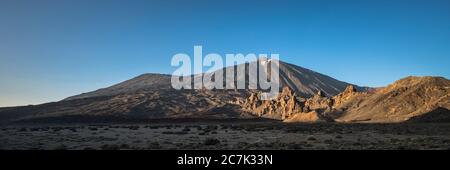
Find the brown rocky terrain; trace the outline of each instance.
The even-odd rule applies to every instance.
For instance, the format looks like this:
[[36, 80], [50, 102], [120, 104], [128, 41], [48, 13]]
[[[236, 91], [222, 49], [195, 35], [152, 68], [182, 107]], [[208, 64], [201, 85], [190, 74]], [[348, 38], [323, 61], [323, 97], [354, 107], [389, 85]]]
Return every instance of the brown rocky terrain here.
[[338, 93], [331, 96], [320, 88], [315, 90], [314, 94], [308, 95], [285, 84], [276, 100], [266, 101], [259, 100], [260, 91], [240, 90], [173, 90], [168, 82], [170, 76], [157, 74], [146, 74], [111, 87], [68, 98], [62, 101], [33, 106], [0, 108], [0, 150], [15, 150], [19, 149], [34, 150], [63, 150], [100, 149], [104, 150], [131, 149], [135, 150], [172, 149], [251, 149], [322, 150], [326, 149], [337, 150], [343, 149], [372, 150], [400, 150], [405, 149], [442, 150], [450, 148], [450, 126], [449, 97], [450, 81], [441, 77], [407, 77], [386, 87], [368, 90], [349, 84]]
[[[241, 101], [250, 95], [253, 90], [176, 90], [171, 87], [171, 76], [162, 74], [144, 74], [137, 77], [109, 87], [86, 93], [70, 97], [58, 102], [18, 107], [0, 108], [0, 123], [17, 122], [32, 122], [38, 120], [51, 120], [69, 122], [72, 120], [83, 121], [87, 122], [101, 120], [108, 122], [109, 120], [148, 119], [198, 118], [211, 119], [253, 118], [252, 114], [243, 111], [240, 105], [234, 101]], [[309, 97], [314, 95], [314, 91], [321, 90], [325, 96], [335, 95], [344, 90], [349, 84], [307, 69], [282, 62], [280, 62], [280, 82], [283, 87], [288, 87], [298, 94]], [[223, 74], [235, 67], [227, 67], [222, 70]], [[245, 76], [248, 84], [248, 64], [246, 64], [247, 74], [238, 76]], [[199, 74], [191, 77], [195, 79], [200, 78]], [[355, 88], [363, 90], [366, 88], [355, 86]], [[219, 74], [219, 71], [207, 74]], [[237, 84], [234, 80], [230, 82]]]
[[358, 94], [351, 98], [345, 103], [338, 107], [345, 112], [336, 120], [346, 122], [352, 121], [373, 122], [401, 122], [406, 121], [414, 117], [421, 116], [440, 108], [450, 109], [450, 81], [442, 77], [407, 77], [396, 82], [386, 87], [378, 89], [374, 93]]
[[17, 122], [25, 121], [30, 122], [38, 120], [59, 120], [64, 119], [64, 122], [70, 122], [70, 119], [76, 119], [86, 118], [83, 121], [87, 122], [100, 120], [104, 119], [106, 122], [110, 120], [126, 121], [129, 120], [163, 119], [168, 118], [174, 119], [183, 118], [220, 119], [245, 118], [249, 115], [241, 111], [240, 107], [229, 103], [237, 98], [241, 97], [244, 92], [234, 91], [189, 90], [158, 89], [160, 90], [141, 90], [131, 93], [121, 94], [112, 96], [67, 100], [35, 106], [4, 108], [0, 113], [1, 120], [11, 120]]
[[[375, 89], [365, 88], [342, 82], [316, 72], [280, 61], [280, 78], [282, 90], [277, 99], [270, 101], [259, 101], [261, 90], [208, 90], [204, 89], [196, 90], [176, 90], [171, 87], [171, 75], [155, 74], [145, 74], [110, 87], [70, 97], [62, 101], [33, 106], [33, 105], [20, 107], [0, 108], [0, 123], [48, 121], [79, 122], [100, 122], [158, 119], [231, 119], [262, 118], [281, 120], [285, 122], [398, 122], [442, 121], [449, 120], [448, 111], [450, 107], [450, 81], [441, 77], [408, 77], [400, 80], [386, 87]], [[222, 70], [223, 74], [235, 67], [227, 67]], [[219, 71], [207, 74], [220, 74]], [[253, 75], [245, 74], [246, 79]], [[200, 78], [196, 74], [193, 79]], [[236, 84], [236, 80], [231, 82]]]
[[126, 124], [99, 124], [89, 125], [85, 124], [53, 125], [44, 124], [28, 126], [0, 127], [0, 150], [143, 150], [174, 149], [183, 150], [187, 149], [200, 150], [282, 150], [416, 150], [450, 150], [450, 124], [442, 123], [412, 124], [368, 124], [316, 123], [312, 124], [304, 123], [286, 123], [271, 121], [248, 121], [244, 122], [237, 120], [230, 122], [221, 121], [217, 122], [186, 122], [180, 123], [168, 122], [164, 123]]
[[288, 122], [310, 122], [327, 121], [350, 122], [402, 122], [410, 120], [414, 122], [427, 121], [429, 122], [449, 120], [450, 116], [450, 81], [441, 77], [407, 77], [396, 82], [386, 87], [373, 90], [369, 92], [358, 92], [353, 86], [349, 86], [341, 93], [332, 97], [327, 97], [320, 91], [312, 97], [307, 99], [302, 98], [291, 91], [288, 87], [284, 88], [282, 93], [276, 100], [270, 101], [261, 101], [257, 100], [258, 93], [253, 93], [242, 105], [245, 110], [257, 116], [274, 118]]

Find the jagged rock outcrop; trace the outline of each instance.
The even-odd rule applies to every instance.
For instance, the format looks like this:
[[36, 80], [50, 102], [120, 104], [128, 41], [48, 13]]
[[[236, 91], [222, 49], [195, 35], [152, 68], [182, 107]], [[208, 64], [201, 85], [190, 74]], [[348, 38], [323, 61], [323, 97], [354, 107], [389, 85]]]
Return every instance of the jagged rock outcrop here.
[[293, 114], [302, 112], [302, 108], [299, 104], [298, 98], [296, 97], [294, 92], [293, 92], [286, 86], [275, 100], [260, 100], [260, 93], [255, 92], [250, 95], [245, 101], [242, 106], [243, 106], [244, 111], [250, 112], [260, 117], [276, 119], [283, 120], [293, 115]]
[[244, 111], [249, 112], [257, 116], [267, 118], [271, 118], [285, 121], [286, 122], [310, 122], [327, 121], [331, 120], [325, 117], [320, 113], [324, 113], [325, 110], [331, 110], [332, 103], [331, 99], [327, 97], [320, 91], [313, 97], [309, 99], [305, 99], [297, 96], [289, 87], [284, 87], [278, 97], [274, 100], [260, 100], [259, 93], [252, 93], [245, 101], [242, 105]]
[[323, 95], [322, 91], [318, 91], [316, 95], [315, 95], [311, 98], [307, 99], [304, 105], [305, 105], [304, 112], [315, 111], [316, 111], [319, 113], [325, 112], [327, 111], [331, 111], [333, 105], [333, 101], [330, 98]]
[[345, 103], [349, 100], [355, 96], [359, 94], [354, 86], [348, 86], [343, 92], [337, 95], [332, 98], [333, 102], [333, 107], [338, 107]]

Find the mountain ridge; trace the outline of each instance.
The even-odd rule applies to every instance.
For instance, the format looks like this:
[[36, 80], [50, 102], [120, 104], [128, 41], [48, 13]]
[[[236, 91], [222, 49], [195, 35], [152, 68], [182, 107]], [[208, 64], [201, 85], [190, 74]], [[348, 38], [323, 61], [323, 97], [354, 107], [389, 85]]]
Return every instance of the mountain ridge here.
[[[356, 86], [304, 68], [280, 61], [281, 96], [275, 101], [258, 101], [257, 94], [261, 90], [236, 89], [228, 90], [208, 89], [186, 90], [176, 90], [171, 87], [171, 75], [147, 73], [108, 87], [69, 97], [61, 101], [29, 106], [0, 108], [0, 123], [17, 122], [51, 119], [56, 120], [66, 120], [88, 118], [86, 122], [97, 120], [114, 120], [183, 119], [189, 118], [200, 119], [232, 119], [265, 118], [282, 120], [288, 122], [308, 122], [327, 121], [350, 122], [401, 122], [428, 112], [441, 116], [450, 108], [449, 80], [442, 77], [406, 77], [386, 87], [374, 89]], [[222, 69], [224, 73], [232, 67], [226, 67]], [[383, 118], [387, 114], [394, 115], [389, 118]], [[194, 79], [202, 75], [191, 75]], [[240, 76], [251, 77], [248, 73]], [[436, 111], [437, 107], [445, 108]], [[264, 103], [264, 107], [260, 107], [260, 103]], [[424, 117], [429, 121], [433, 118]], [[404, 108], [404, 112], [397, 111]], [[250, 101], [249, 97], [254, 97]]]
[[[288, 86], [298, 93], [304, 96], [311, 97], [319, 90], [323, 91], [327, 96], [333, 96], [344, 90], [346, 86], [353, 85], [360, 90], [366, 90], [371, 88], [365, 87], [360, 87], [356, 85], [337, 80], [329, 76], [316, 72], [312, 70], [280, 61], [280, 87]], [[133, 92], [144, 89], [157, 88], [166, 89], [171, 87], [171, 75], [167, 74], [153, 73], [145, 73], [128, 80], [118, 83], [108, 87], [69, 97], [62, 100], [68, 100], [92, 97], [107, 96], [111, 96], [129, 92]], [[235, 75], [235, 77], [240, 77], [245, 76], [246, 84], [248, 84], [249, 71], [248, 70], [248, 63], [245, 63], [246, 67], [245, 75]], [[220, 69], [224, 76], [224, 82], [227, 83], [225, 79], [227, 70], [237, 67], [238, 66], [231, 66]], [[217, 74], [217, 70], [212, 73], [204, 73], [197, 75], [191, 75], [190, 78], [197, 79], [206, 74]], [[232, 88], [227, 90], [233, 90]], [[233, 83], [237, 80], [235, 79]]]

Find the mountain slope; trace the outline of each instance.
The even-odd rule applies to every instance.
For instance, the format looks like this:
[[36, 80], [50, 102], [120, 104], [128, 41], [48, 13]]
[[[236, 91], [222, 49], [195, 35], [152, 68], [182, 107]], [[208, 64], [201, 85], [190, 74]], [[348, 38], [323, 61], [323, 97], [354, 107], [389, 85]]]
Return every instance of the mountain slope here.
[[154, 90], [171, 88], [171, 76], [162, 74], [154, 74], [146, 73], [131, 79], [114, 85], [107, 88], [98, 89], [94, 91], [73, 96], [67, 98], [64, 100], [69, 100], [85, 98], [104, 96], [112, 96], [125, 93], [130, 93], [135, 92], [139, 90], [150, 89]]
[[[315, 95], [319, 91], [323, 92], [327, 96], [332, 96], [336, 95], [345, 90], [345, 88], [351, 84], [337, 80], [326, 75], [321, 74], [314, 71], [291, 64], [282, 62], [280, 62], [280, 73], [281, 87], [285, 87], [287, 86], [291, 88], [295, 92], [299, 95], [303, 97], [311, 97]], [[367, 90], [368, 88], [361, 87], [354, 85], [352, 85], [356, 88], [361, 91]]]
[[432, 111], [440, 107], [443, 108], [450, 109], [450, 81], [442, 77], [407, 77], [396, 82], [384, 88], [381, 88], [377, 90], [372, 94], [357, 95], [341, 106], [340, 107], [346, 109], [346, 112], [337, 120], [344, 121], [356, 121], [379, 122], [399, 122], [406, 121], [414, 117], [419, 116]]

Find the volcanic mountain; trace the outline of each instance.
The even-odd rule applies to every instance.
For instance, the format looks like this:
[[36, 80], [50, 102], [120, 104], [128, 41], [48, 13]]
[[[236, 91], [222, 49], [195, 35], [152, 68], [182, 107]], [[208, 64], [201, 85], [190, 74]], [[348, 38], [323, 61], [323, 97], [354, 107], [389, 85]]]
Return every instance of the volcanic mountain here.
[[[235, 101], [241, 101], [256, 90], [208, 90], [204, 89], [196, 90], [176, 90], [171, 87], [171, 76], [162, 74], [144, 74], [134, 78], [112, 86], [94, 91], [66, 98], [62, 101], [33, 106], [28, 106], [4, 108], [0, 108], [0, 121], [4, 123], [14, 121], [27, 121], [50, 120], [69, 122], [76, 121], [108, 121], [110, 120], [184, 118], [220, 119], [235, 118], [243, 118], [254, 117], [254, 115], [242, 110], [240, 105]], [[337, 80], [328, 76], [291, 64], [279, 61], [280, 73], [280, 82], [282, 87], [287, 87], [291, 89], [298, 95], [305, 97], [312, 97], [317, 91], [321, 91], [325, 96], [334, 96], [345, 90], [345, 88], [351, 84]], [[222, 73], [226, 73], [228, 69], [233, 69], [233, 66], [222, 69]], [[359, 90], [363, 91], [368, 88], [353, 86]], [[249, 77], [247, 62], [246, 67], [247, 70], [244, 76]], [[212, 73], [204, 73], [207, 74], [220, 74], [217, 71]], [[198, 78], [202, 75], [194, 75], [193, 78]]]
[[[309, 97], [313, 96], [317, 91], [321, 91], [328, 96], [333, 96], [343, 91], [350, 84], [345, 82], [340, 81], [333, 78], [302, 67], [280, 61], [279, 60], [280, 76], [280, 83], [281, 87], [287, 86], [292, 89], [298, 94], [302, 96]], [[64, 100], [69, 100], [94, 97], [107, 96], [112, 96], [120, 94], [130, 93], [142, 90], [172, 89], [171, 82], [171, 76], [162, 74], [144, 74], [139, 76], [107, 88], [100, 89], [92, 92], [85, 93], [67, 98]], [[246, 82], [248, 84], [249, 73], [248, 68], [248, 64], [246, 64], [246, 70], [245, 75], [235, 75], [235, 77], [241, 76], [245, 76]], [[226, 71], [234, 68], [236, 71], [236, 67], [227, 67], [222, 70], [225, 79]], [[363, 91], [369, 88], [356, 86], [354, 87]], [[194, 80], [203, 76], [201, 75], [194, 75]], [[211, 73], [204, 73], [207, 74], [219, 74], [218, 71]], [[229, 83], [224, 79], [224, 83]], [[230, 82], [235, 84], [235, 82]]]

